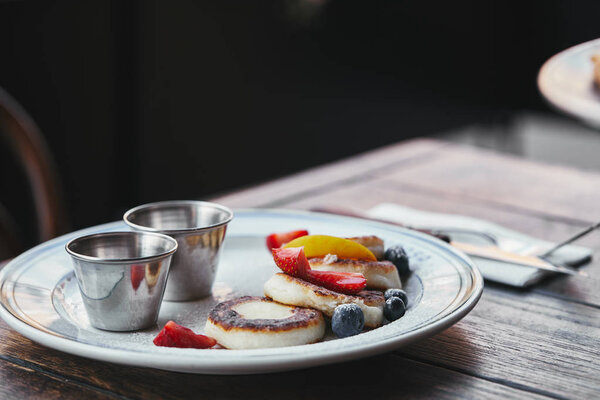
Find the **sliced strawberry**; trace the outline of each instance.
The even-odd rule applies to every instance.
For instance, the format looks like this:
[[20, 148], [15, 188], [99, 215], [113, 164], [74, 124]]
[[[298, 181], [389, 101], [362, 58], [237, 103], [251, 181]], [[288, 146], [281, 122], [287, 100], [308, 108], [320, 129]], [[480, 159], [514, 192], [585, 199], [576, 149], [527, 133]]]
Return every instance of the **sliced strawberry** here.
[[156, 346], [203, 349], [211, 347], [217, 343], [215, 339], [201, 334], [196, 334], [190, 329], [179, 325], [172, 321], [168, 321], [158, 335], [154, 338], [153, 342]]
[[362, 274], [358, 273], [340, 272], [328, 271], [308, 270], [307, 273], [306, 280], [312, 283], [340, 293], [349, 294], [355, 294], [366, 288], [366, 279]]
[[137, 290], [145, 276], [145, 266], [143, 265], [139, 265], [135, 264], [131, 266], [130, 274], [131, 284], [134, 290]]
[[312, 283], [340, 293], [350, 294], [354, 294], [362, 290], [366, 287], [366, 279], [362, 274], [354, 273], [311, 270], [310, 265], [304, 251], [304, 247], [292, 247], [288, 248], [275, 248], [271, 250], [276, 264], [286, 274], [307, 280]]
[[292, 240], [302, 236], [308, 235], [308, 230], [296, 230], [288, 232], [280, 233], [274, 233], [267, 236], [266, 241], [267, 248], [270, 250], [274, 248], [278, 248], [291, 241]]
[[297, 247], [295, 248], [276, 248], [272, 249], [274, 260], [277, 266], [284, 272], [289, 275], [302, 278], [306, 276], [308, 271], [310, 271], [310, 266], [307, 257], [305, 256], [303, 247]]

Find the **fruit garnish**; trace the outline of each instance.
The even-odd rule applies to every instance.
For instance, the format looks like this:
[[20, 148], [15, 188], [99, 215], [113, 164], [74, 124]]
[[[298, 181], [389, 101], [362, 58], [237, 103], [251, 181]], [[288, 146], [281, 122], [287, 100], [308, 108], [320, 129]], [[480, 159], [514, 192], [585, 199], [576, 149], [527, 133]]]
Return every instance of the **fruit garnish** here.
[[355, 304], [341, 304], [335, 308], [331, 321], [332, 330], [336, 336], [341, 338], [355, 335], [361, 333], [364, 327], [364, 314], [361, 308]]
[[270, 250], [274, 248], [278, 248], [291, 241], [299, 237], [303, 236], [308, 235], [308, 230], [297, 230], [293, 231], [280, 233], [273, 233], [266, 237], [266, 242], [267, 248]]
[[355, 294], [366, 288], [366, 279], [362, 274], [358, 273], [327, 271], [308, 270], [307, 273], [306, 280], [312, 283], [340, 293], [349, 294]]
[[145, 266], [143, 265], [133, 264], [130, 271], [130, 276], [131, 284], [134, 290], [137, 290], [145, 276]]
[[212, 347], [217, 343], [215, 339], [204, 335], [194, 333], [191, 329], [179, 325], [172, 321], [168, 321], [158, 335], [154, 338], [153, 343], [157, 346], [170, 347], [203, 349]]
[[295, 247], [287, 248], [276, 248], [272, 250], [273, 257], [276, 264], [286, 274], [306, 280], [312, 283], [340, 293], [350, 294], [354, 294], [362, 290], [366, 287], [366, 279], [362, 274], [358, 273], [327, 271], [321, 271], [311, 270], [310, 265], [304, 251], [304, 247]]
[[289, 275], [301, 278], [305, 278], [310, 269], [310, 265], [302, 247], [297, 247], [293, 248], [276, 248], [272, 249], [273, 258], [277, 266], [284, 272]]
[[405, 275], [410, 271], [409, 266], [409, 260], [408, 256], [406, 252], [402, 246], [397, 245], [389, 248], [385, 251], [384, 256], [385, 260], [391, 261], [396, 267], [400, 275]]
[[327, 235], [305, 235], [291, 241], [282, 247], [287, 248], [299, 247], [303, 246], [305, 255], [309, 258], [314, 257], [323, 257], [329, 254], [334, 254], [341, 258], [347, 258], [370, 261], [377, 261], [376, 257], [368, 248], [361, 244], [351, 240]]
[[390, 288], [385, 291], [384, 296], [385, 300], [387, 300], [392, 297], [397, 297], [401, 299], [405, 305], [406, 306], [408, 306], [408, 298], [407, 293], [403, 290], [395, 288]]
[[386, 300], [383, 310], [384, 315], [389, 322], [394, 321], [400, 318], [405, 314], [406, 308], [405, 304], [400, 297], [391, 297]]

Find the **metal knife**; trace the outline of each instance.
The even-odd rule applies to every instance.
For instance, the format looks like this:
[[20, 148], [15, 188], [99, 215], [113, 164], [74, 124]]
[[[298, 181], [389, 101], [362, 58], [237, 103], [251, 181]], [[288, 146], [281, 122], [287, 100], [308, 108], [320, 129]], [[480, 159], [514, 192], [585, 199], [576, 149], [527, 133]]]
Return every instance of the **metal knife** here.
[[451, 241], [450, 244], [454, 247], [462, 251], [470, 256], [505, 262], [555, 272], [573, 275], [577, 275], [588, 276], [585, 272], [566, 266], [553, 264], [534, 256], [522, 255], [505, 251], [495, 246], [480, 246], [461, 242]]

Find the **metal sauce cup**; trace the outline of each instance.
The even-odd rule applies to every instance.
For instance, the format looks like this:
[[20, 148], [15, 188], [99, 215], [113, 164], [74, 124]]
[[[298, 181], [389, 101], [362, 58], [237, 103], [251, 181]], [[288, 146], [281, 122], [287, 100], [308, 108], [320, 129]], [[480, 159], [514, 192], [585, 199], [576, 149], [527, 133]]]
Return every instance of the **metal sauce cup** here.
[[233, 214], [231, 210], [221, 205], [213, 203], [200, 201], [165, 201], [138, 206], [126, 212], [123, 217], [125, 222], [135, 230], [164, 233], [177, 240], [179, 247], [173, 259], [165, 293], [165, 300], [178, 301], [186, 301], [198, 299], [210, 295], [217, 270], [220, 252], [225, 237], [227, 224], [232, 220]]
[[111, 232], [89, 235], [73, 239], [65, 245], [66, 250], [72, 257], [75, 272], [86, 311], [91, 325], [100, 329], [115, 331], [129, 331], [142, 329], [155, 325], [165, 289], [172, 255], [176, 252], [178, 245], [174, 239], [163, 234], [135, 232]]

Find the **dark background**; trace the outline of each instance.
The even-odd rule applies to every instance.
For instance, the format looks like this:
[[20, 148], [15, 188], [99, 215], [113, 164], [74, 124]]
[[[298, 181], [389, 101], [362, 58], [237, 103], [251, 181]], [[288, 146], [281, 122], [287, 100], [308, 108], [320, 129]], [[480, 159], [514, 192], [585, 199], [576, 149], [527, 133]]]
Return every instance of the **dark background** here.
[[[14, 96], [33, 117], [45, 136], [62, 180], [72, 229], [119, 219], [126, 209], [145, 202], [170, 199], [199, 198], [259, 182], [407, 138], [428, 135], [473, 123], [501, 124], [515, 112], [525, 110], [553, 113], [539, 96], [535, 83], [537, 72], [545, 60], [557, 52], [578, 43], [600, 37], [600, 2], [594, 1], [326, 1], [258, 1], [236, 0], [202, 1], [89, 1], [0, 1], [0, 85]], [[0, 141], [0, 200], [18, 223], [27, 247], [35, 243], [35, 221], [25, 177]]]

